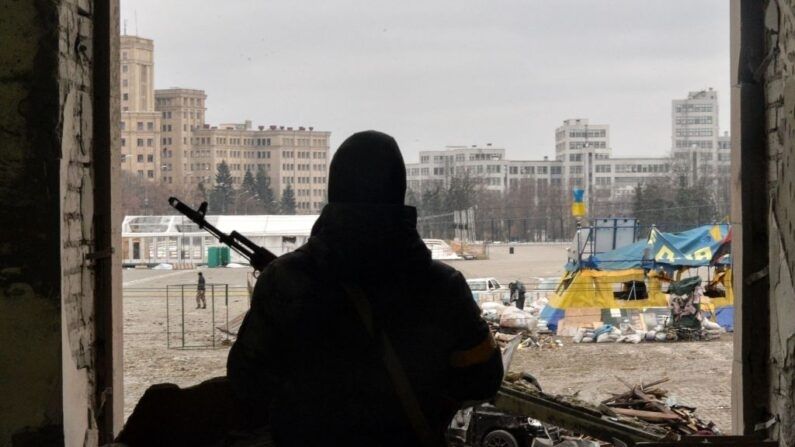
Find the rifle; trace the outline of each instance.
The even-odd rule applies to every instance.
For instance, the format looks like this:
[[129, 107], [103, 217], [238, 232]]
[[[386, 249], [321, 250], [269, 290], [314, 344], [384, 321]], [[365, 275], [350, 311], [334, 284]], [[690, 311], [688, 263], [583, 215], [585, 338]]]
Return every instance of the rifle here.
[[208, 222], [205, 218], [208, 205], [206, 201], [201, 203], [198, 209], [194, 210], [184, 203], [175, 197], [170, 197], [168, 201], [170, 205], [193, 222], [216, 238], [222, 243], [227, 245], [249, 261], [249, 263], [257, 272], [261, 272], [270, 262], [274, 260], [277, 256], [268, 250], [256, 244], [236, 231], [226, 234]]

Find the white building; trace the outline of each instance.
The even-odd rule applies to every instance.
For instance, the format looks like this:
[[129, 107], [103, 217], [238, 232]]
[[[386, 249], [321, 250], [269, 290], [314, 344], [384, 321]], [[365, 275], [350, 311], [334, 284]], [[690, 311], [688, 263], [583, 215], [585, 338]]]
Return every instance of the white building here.
[[[208, 248], [223, 245], [208, 233], [183, 216], [126, 216], [122, 223], [122, 261], [124, 265], [189, 264], [195, 265], [207, 263]], [[228, 233], [236, 231], [277, 255], [289, 252], [308, 241], [312, 227], [317, 219], [318, 215], [239, 215], [211, 216], [207, 215], [207, 221], [222, 231]], [[231, 252], [231, 262], [246, 263], [239, 254]]]
[[728, 134], [720, 135], [719, 130], [719, 110], [717, 92], [710, 88], [706, 90], [688, 92], [687, 98], [672, 100], [672, 152], [674, 160], [674, 168], [677, 175], [686, 177], [689, 184], [694, 183], [697, 178], [727, 176], [730, 163], [730, 146]]
[[507, 160], [504, 149], [487, 146], [447, 146], [444, 150], [420, 151], [420, 162], [407, 164], [408, 187], [416, 192], [437, 186], [447, 187], [452, 178], [467, 173], [488, 190], [502, 193], [528, 182], [535, 183], [537, 193], [550, 187], [568, 195], [573, 188], [583, 188], [586, 192], [586, 204], [592, 197], [599, 200], [625, 200], [633, 194], [636, 186], [652, 178], [663, 178], [669, 176], [671, 171], [671, 162], [669, 158], [611, 158], [611, 152], [609, 124], [590, 124], [587, 119], [567, 119], [555, 130], [556, 142], [555, 159], [531, 160]]

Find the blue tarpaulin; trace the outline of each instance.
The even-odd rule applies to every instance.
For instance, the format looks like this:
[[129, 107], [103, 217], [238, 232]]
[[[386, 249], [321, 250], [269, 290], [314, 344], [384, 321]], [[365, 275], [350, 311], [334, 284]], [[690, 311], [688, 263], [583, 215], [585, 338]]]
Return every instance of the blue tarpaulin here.
[[604, 270], [624, 270], [636, 268], [653, 269], [659, 267], [672, 269], [682, 267], [697, 267], [710, 265], [714, 255], [726, 241], [726, 237], [729, 231], [729, 224], [716, 224], [703, 226], [677, 233], [663, 233], [653, 227], [647, 239], [612, 251], [592, 256], [582, 262], [582, 267]]

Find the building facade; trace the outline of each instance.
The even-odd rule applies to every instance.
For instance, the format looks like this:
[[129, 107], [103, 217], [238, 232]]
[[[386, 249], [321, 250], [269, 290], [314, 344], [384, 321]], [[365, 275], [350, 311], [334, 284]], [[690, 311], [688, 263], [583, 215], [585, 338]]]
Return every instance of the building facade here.
[[139, 37], [138, 36], [120, 36], [120, 85], [121, 121], [120, 125], [121, 137], [122, 169], [130, 174], [152, 181], [159, 181], [161, 172], [160, 148], [161, 140], [160, 132], [161, 126], [159, 113], [155, 110], [153, 77], [154, 71], [154, 44], [152, 40]]
[[254, 130], [251, 120], [241, 123], [226, 123], [213, 126], [206, 122], [207, 96], [204, 90], [175, 87], [166, 89], [154, 89], [154, 41], [134, 36], [121, 36], [122, 136], [123, 170], [144, 179], [160, 182], [182, 195], [188, 195], [197, 190], [202, 183], [207, 190], [213, 187], [218, 166], [224, 161], [229, 166], [234, 185], [239, 188], [247, 171], [255, 175], [259, 169], [263, 169], [278, 200], [289, 186], [294, 192], [297, 212], [303, 214], [318, 213], [326, 201], [326, 190], [330, 132], [316, 130], [312, 127], [259, 126]]
[[486, 190], [501, 193], [527, 185], [533, 185], [537, 194], [545, 194], [552, 190], [567, 195], [574, 188], [581, 188], [585, 190], [586, 203], [593, 200], [606, 201], [625, 201], [633, 195], [637, 185], [656, 178], [668, 178], [671, 174], [671, 158], [612, 158], [609, 125], [601, 124], [591, 125], [587, 119], [567, 119], [555, 130], [556, 144], [555, 158], [539, 160], [508, 160], [504, 149], [487, 146], [448, 146], [444, 150], [430, 151], [421, 151], [419, 163], [407, 164], [408, 187], [414, 191], [420, 191], [430, 188], [449, 186], [452, 178], [467, 174]]
[[687, 98], [672, 100], [672, 152], [675, 174], [680, 177], [686, 179], [688, 184], [693, 184], [700, 178], [708, 178], [712, 179], [728, 176], [730, 161], [730, 142], [728, 134], [720, 135], [719, 128], [719, 108], [717, 91], [710, 89], [689, 92]]
[[187, 184], [197, 186], [199, 181], [211, 186], [217, 167], [224, 161], [228, 164], [234, 183], [237, 187], [241, 185], [247, 171], [255, 175], [259, 169], [263, 170], [268, 179], [276, 197], [280, 197], [288, 187], [294, 191], [297, 213], [318, 213], [325, 203], [327, 178], [330, 132], [318, 131], [311, 127], [260, 126], [254, 130], [250, 121], [244, 123], [224, 124], [217, 126], [206, 125], [192, 132], [191, 148], [184, 164]]

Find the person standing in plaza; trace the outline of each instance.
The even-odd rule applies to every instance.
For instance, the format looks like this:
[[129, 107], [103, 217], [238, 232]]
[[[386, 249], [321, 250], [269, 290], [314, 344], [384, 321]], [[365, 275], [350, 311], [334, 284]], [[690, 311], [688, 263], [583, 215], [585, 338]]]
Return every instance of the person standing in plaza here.
[[206, 283], [202, 273], [200, 271], [198, 274], [197, 288], [196, 301], [197, 305], [197, 309], [201, 308], [206, 309], [206, 302], [205, 297]]

